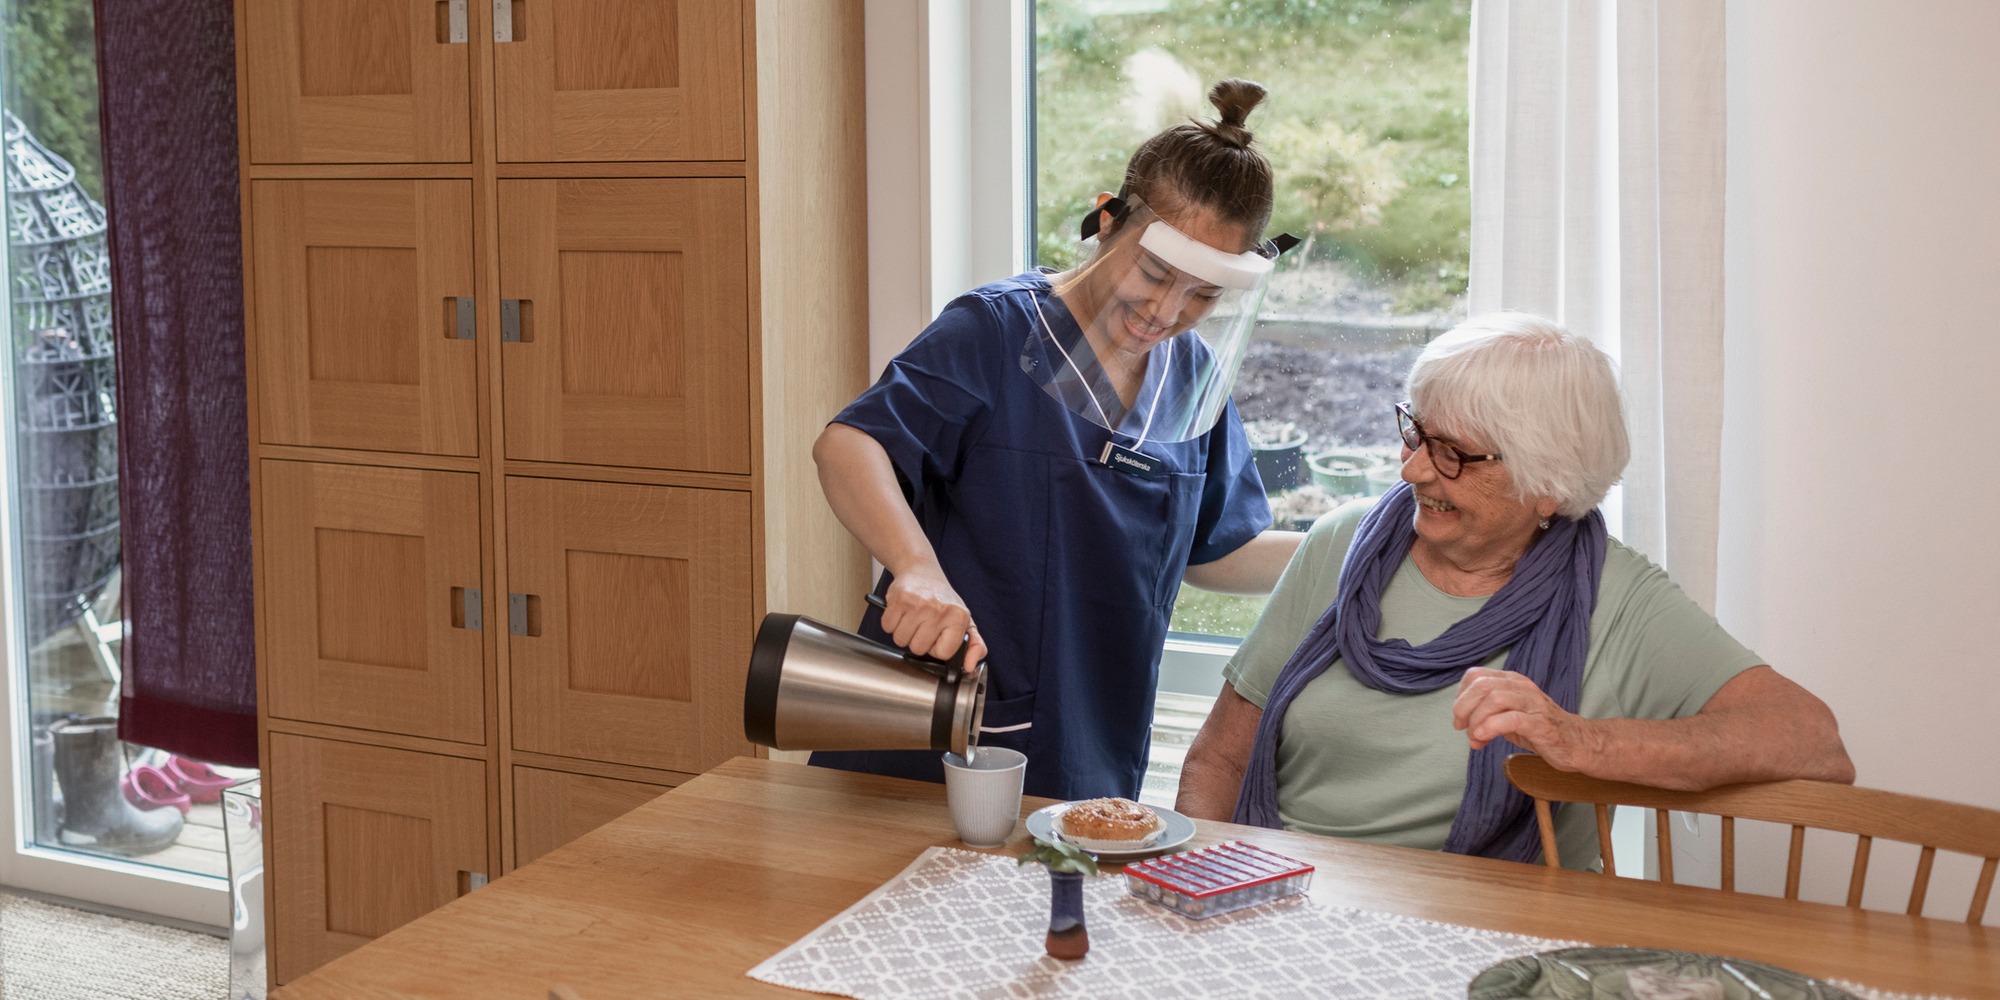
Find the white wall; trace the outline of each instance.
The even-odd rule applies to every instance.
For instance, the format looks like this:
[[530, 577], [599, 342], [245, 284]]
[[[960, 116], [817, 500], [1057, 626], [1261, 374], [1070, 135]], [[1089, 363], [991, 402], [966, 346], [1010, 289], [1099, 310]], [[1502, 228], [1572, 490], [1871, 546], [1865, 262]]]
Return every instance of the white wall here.
[[[1853, 0], [1729, 0], [1726, 397], [1718, 615], [1733, 633], [1833, 706], [1864, 785], [2000, 808], [2000, 772], [1992, 739], [2000, 712], [2000, 498], [2000, 370], [2000, 123], [2000, 5], [1987, 0], [1930, 0], [1922, 4]], [[1877, 847], [1867, 905], [1900, 907], [1915, 853]], [[1927, 914], [1962, 919], [1976, 868], [1941, 861]], [[1808, 843], [1840, 855], [1807, 870], [1815, 899], [1843, 898], [1850, 838]]]
[[939, 308], [966, 289], [1016, 273], [1025, 264], [1024, 195], [1024, 67], [1018, 56], [1025, 41], [1025, 0], [866, 0], [871, 381], [929, 322]]

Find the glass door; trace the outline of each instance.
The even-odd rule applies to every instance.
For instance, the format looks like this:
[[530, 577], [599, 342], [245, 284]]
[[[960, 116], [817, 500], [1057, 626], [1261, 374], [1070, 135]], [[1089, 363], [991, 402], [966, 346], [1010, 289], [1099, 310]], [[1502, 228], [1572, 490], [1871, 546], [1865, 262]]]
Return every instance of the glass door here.
[[116, 738], [122, 637], [115, 350], [99, 139], [91, 0], [0, 0], [6, 36], [0, 63], [0, 120], [7, 226], [5, 342], [9, 353], [0, 373], [0, 420], [4, 420], [5, 488], [0, 497], [0, 593], [4, 593], [5, 711], [0, 714], [0, 760], [6, 764], [6, 841], [0, 845], [0, 883], [119, 908], [226, 926], [226, 861], [219, 799], [222, 787], [253, 773], [216, 767]]

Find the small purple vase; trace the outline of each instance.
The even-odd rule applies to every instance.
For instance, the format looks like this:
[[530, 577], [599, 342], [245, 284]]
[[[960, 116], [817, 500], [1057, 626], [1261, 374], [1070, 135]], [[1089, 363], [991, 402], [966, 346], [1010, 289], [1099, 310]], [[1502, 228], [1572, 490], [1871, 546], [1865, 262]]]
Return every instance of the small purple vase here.
[[1084, 874], [1075, 872], [1062, 872], [1051, 870], [1051, 901], [1050, 924], [1045, 946], [1048, 955], [1061, 960], [1076, 960], [1084, 958], [1090, 946], [1084, 919]]

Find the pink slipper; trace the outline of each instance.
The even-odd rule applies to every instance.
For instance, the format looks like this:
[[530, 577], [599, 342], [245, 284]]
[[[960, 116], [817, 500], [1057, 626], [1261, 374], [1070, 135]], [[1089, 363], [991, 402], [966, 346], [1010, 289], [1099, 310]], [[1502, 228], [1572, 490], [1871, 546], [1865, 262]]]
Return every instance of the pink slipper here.
[[211, 803], [219, 801], [223, 789], [235, 783], [235, 779], [218, 774], [209, 764], [177, 756], [170, 756], [165, 765], [165, 775], [195, 803]]
[[121, 781], [124, 797], [133, 805], [144, 810], [171, 807], [177, 808], [185, 816], [191, 809], [190, 796], [182, 792], [166, 772], [151, 765], [138, 765], [131, 768]]

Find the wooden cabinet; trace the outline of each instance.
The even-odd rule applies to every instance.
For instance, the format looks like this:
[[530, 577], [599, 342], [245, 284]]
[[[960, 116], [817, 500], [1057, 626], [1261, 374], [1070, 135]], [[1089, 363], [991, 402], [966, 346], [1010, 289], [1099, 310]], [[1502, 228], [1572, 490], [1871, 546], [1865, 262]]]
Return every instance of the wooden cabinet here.
[[520, 310], [521, 336], [502, 348], [508, 458], [748, 474], [749, 468], [750, 388], [745, 184], [737, 178], [514, 180], [499, 181], [500, 296]]
[[274, 443], [467, 456], [477, 454], [476, 357], [474, 316], [472, 185], [468, 180], [257, 180], [251, 187], [256, 316], [251, 329], [259, 364], [261, 440]]
[[239, 7], [240, 76], [250, 163], [467, 162], [471, 159], [469, 31], [452, 32], [452, 3], [433, 0], [251, 0]]
[[868, 379], [860, 0], [236, 0], [261, 732], [267, 806], [267, 944], [277, 985], [469, 889], [472, 871], [500, 877], [660, 791], [753, 747], [742, 737], [741, 700], [751, 641], [766, 610], [848, 618], [867, 584], [868, 558], [826, 509], [809, 457], [813, 438]]
[[471, 743], [483, 743], [485, 718], [480, 593], [482, 564], [478, 516], [478, 478], [472, 474], [285, 461], [261, 462], [262, 550], [266, 599], [263, 619], [270, 716]]
[[267, 932], [283, 945], [270, 951], [276, 981], [290, 980], [456, 898], [487, 874], [485, 766], [477, 760], [273, 733], [266, 756], [267, 889], [275, 905], [267, 912]]
[[576, 774], [531, 767], [513, 768], [515, 866], [523, 865], [653, 799], [668, 790], [674, 784], [653, 784]]
[[751, 571], [741, 557], [752, 541], [747, 493], [508, 477], [509, 601], [526, 606], [525, 622], [510, 624], [514, 746], [522, 750], [696, 773], [752, 748], [743, 735], [741, 700], [752, 635]]
[[512, 40], [495, 46], [498, 159], [504, 161], [740, 160], [745, 156], [744, 69], [744, 21], [739, 0], [516, 0], [505, 33]]

